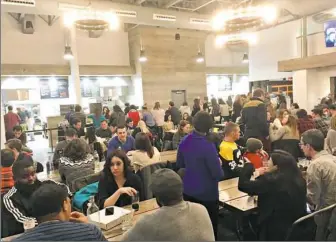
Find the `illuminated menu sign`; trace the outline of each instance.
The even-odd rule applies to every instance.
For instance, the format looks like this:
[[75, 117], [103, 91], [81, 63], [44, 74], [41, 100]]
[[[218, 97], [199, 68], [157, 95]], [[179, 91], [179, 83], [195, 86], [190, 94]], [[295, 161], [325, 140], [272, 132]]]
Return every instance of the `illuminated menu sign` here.
[[63, 77], [62, 78], [54, 77], [47, 77], [45, 78], [41, 78], [40, 81], [40, 95], [41, 99], [46, 99], [65, 98], [69, 98], [69, 86], [68, 79]]

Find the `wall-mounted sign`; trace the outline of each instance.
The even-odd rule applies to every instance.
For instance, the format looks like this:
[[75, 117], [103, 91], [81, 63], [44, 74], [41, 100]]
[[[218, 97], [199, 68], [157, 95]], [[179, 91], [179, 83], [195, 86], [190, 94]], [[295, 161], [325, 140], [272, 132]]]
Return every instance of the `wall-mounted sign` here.
[[69, 86], [68, 79], [64, 77], [59, 78], [59, 77], [45, 77], [40, 78], [40, 95], [41, 99], [45, 99], [64, 98], [69, 98]]
[[82, 77], [80, 78], [81, 88], [81, 93], [82, 97], [99, 97], [100, 95], [100, 84], [98, 80], [94, 78], [90, 78]]

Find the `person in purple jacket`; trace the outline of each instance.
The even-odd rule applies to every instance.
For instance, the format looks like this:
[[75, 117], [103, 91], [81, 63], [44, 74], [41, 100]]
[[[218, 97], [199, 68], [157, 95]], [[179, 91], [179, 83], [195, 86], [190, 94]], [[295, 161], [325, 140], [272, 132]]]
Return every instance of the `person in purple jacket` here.
[[217, 238], [218, 210], [219, 210], [219, 198], [218, 183], [224, 176], [221, 166], [221, 162], [214, 144], [209, 140], [207, 136], [213, 125], [213, 120], [209, 113], [200, 110], [194, 117], [193, 123], [195, 130], [181, 141], [178, 151], [177, 158], [177, 167], [185, 169], [183, 178], [184, 192], [184, 200], [201, 204], [206, 208], [209, 214], [213, 227], [215, 238]]

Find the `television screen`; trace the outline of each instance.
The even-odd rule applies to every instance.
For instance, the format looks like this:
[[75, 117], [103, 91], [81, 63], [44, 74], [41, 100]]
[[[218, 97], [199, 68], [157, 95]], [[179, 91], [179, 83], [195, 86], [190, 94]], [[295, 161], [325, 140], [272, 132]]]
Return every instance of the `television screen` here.
[[326, 43], [326, 47], [336, 47], [336, 20], [331, 21], [327, 22], [324, 25], [325, 39]]

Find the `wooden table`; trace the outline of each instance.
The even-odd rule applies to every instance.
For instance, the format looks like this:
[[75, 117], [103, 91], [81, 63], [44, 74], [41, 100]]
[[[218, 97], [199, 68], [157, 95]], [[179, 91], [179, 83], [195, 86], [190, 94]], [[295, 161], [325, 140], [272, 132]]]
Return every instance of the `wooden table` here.
[[168, 161], [172, 163], [176, 162], [177, 156], [177, 150], [172, 150], [174, 151], [166, 151], [160, 152], [161, 156], [161, 161]]
[[224, 190], [220, 191], [219, 195], [219, 199], [220, 203], [224, 204], [225, 203], [232, 200], [246, 196], [248, 196], [247, 194], [238, 190], [238, 187], [234, 187]]
[[244, 213], [253, 211], [257, 209], [257, 202], [254, 197], [249, 196], [246, 196], [231, 200], [224, 203], [224, 207], [234, 212], [240, 212]]
[[219, 182], [218, 187], [219, 191], [221, 191], [236, 187], [238, 187], [238, 179], [240, 178], [234, 178], [230, 179]]

